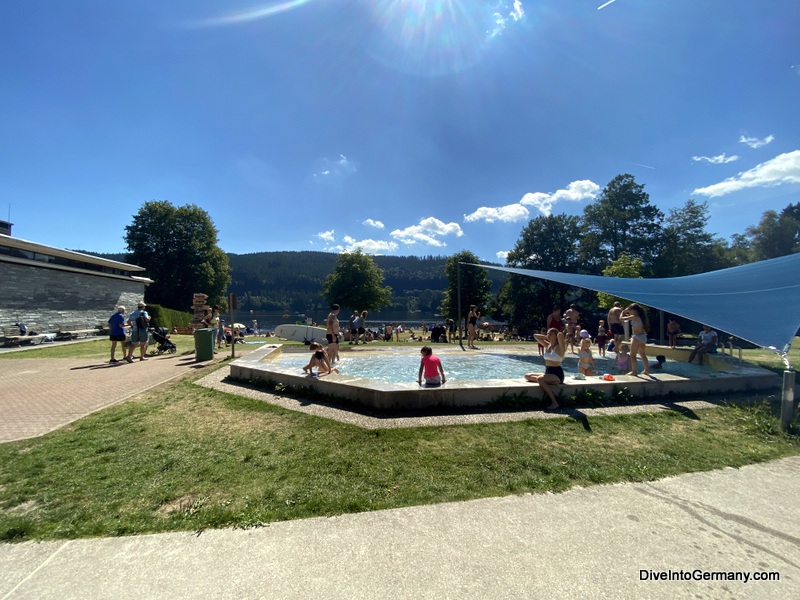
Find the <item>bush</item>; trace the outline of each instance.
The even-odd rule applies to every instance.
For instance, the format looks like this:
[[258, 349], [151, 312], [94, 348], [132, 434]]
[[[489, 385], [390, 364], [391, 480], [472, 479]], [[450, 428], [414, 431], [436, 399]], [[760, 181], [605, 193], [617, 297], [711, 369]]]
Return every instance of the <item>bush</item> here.
[[184, 328], [189, 327], [193, 317], [193, 313], [184, 312], [166, 308], [158, 305], [148, 305], [147, 310], [151, 318], [150, 326], [155, 327], [163, 327], [170, 330], [174, 327]]

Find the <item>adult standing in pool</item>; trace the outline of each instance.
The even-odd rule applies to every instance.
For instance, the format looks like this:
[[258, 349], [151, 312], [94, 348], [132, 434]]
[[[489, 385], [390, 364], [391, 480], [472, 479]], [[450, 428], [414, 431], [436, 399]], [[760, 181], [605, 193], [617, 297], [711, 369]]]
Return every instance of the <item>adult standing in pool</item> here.
[[631, 358], [631, 370], [627, 375], [638, 376], [637, 353], [643, 361], [643, 375], [650, 375], [650, 368], [646, 352], [647, 334], [649, 327], [649, 322], [645, 310], [638, 303], [634, 303], [621, 312], [620, 321], [629, 321], [631, 326], [631, 346], [630, 350]]
[[562, 364], [566, 351], [566, 339], [563, 333], [554, 328], [550, 328], [546, 334], [534, 334], [534, 338], [544, 347], [545, 373], [525, 373], [525, 380], [539, 385], [552, 402], [545, 410], [555, 410], [560, 407], [553, 393], [553, 388], [557, 388], [564, 382], [564, 373]]
[[477, 349], [474, 344], [474, 342], [477, 338], [477, 322], [480, 315], [480, 311], [478, 311], [476, 305], [471, 305], [467, 320], [468, 340], [468, 347], [472, 349]]
[[613, 306], [608, 312], [607, 318], [610, 331], [613, 337], [614, 345], [614, 349], [618, 348], [624, 337], [624, 329], [620, 317], [623, 311], [618, 301], [614, 302]]
[[547, 330], [551, 329], [555, 329], [561, 331], [563, 326], [561, 313], [560, 306], [554, 306], [553, 310], [547, 319]]
[[338, 316], [341, 307], [337, 304], [333, 304], [330, 312], [326, 320], [326, 338], [328, 342], [328, 357], [331, 362], [334, 362], [339, 359], [340, 326]]

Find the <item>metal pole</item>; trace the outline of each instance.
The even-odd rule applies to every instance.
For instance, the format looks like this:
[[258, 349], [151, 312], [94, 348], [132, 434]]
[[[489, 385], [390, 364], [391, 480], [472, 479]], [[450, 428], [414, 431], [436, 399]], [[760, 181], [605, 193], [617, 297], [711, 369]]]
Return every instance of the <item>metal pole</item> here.
[[660, 345], [664, 345], [664, 332], [665, 328], [664, 323], [664, 314], [663, 310], [659, 310], [660, 320], [660, 326], [659, 343]]
[[795, 371], [791, 369], [784, 370], [781, 411], [781, 426], [784, 431], [788, 431], [794, 416], [794, 402], [795, 380]]
[[459, 344], [462, 350], [466, 351], [463, 345], [463, 333], [461, 323], [461, 315], [462, 311], [461, 306], [461, 288], [460, 265], [460, 261], [457, 264], [457, 316], [458, 322], [459, 340]]

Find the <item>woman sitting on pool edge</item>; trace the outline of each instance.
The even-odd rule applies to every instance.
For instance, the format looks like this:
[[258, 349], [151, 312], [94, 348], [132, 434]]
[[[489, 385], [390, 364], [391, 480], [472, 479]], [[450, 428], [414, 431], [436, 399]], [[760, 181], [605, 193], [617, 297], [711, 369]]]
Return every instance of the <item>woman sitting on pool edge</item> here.
[[418, 373], [418, 384], [422, 385], [423, 373], [425, 381], [425, 387], [437, 387], [446, 382], [445, 376], [441, 362], [437, 356], [433, 355], [431, 347], [427, 346], [423, 346], [420, 351], [422, 356]]
[[545, 347], [544, 357], [546, 369], [544, 374], [538, 373], [525, 373], [525, 380], [533, 383], [537, 383], [552, 402], [545, 410], [556, 410], [560, 407], [552, 391], [564, 382], [564, 372], [561, 366], [566, 352], [566, 339], [563, 333], [554, 328], [550, 328], [546, 334], [534, 334], [534, 339]]

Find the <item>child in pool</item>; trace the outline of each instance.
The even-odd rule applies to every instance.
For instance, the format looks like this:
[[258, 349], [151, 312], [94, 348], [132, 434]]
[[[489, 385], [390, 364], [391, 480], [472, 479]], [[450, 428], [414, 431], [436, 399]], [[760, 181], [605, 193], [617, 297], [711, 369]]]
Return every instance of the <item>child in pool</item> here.
[[445, 374], [440, 360], [437, 356], [433, 355], [431, 347], [427, 346], [423, 346], [420, 351], [422, 356], [418, 373], [418, 384], [422, 385], [424, 376], [425, 387], [438, 387], [446, 382]]
[[315, 367], [320, 377], [334, 372], [339, 373], [338, 368], [332, 368], [325, 352], [319, 344], [311, 344], [315, 347], [310, 347], [313, 353], [309, 362], [306, 366], [303, 367], [303, 371], [313, 375]]
[[630, 362], [629, 347], [627, 343], [621, 343], [615, 358], [612, 364], [612, 369], [619, 374], [624, 374], [630, 372]]
[[604, 357], [606, 354], [607, 332], [605, 328], [604, 320], [599, 320], [598, 332], [596, 338], [596, 342], [598, 346], [599, 355]]
[[597, 366], [592, 354], [591, 345], [591, 338], [587, 337], [581, 340], [578, 355], [578, 372], [586, 376], [589, 376], [593, 374], [598, 374]]

